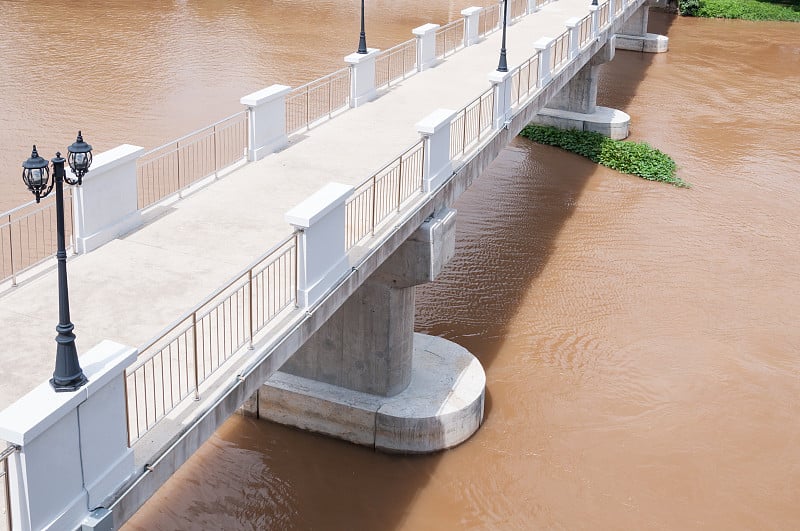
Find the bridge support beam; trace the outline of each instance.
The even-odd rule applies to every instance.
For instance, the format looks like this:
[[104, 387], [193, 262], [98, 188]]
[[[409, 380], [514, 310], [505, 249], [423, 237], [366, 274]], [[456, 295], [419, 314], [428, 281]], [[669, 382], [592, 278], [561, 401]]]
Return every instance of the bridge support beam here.
[[600, 65], [613, 59], [615, 51], [615, 40], [613, 36], [608, 42], [548, 103], [539, 113], [534, 120], [535, 123], [563, 128], [597, 132], [615, 139], [625, 139], [629, 133], [630, 116], [621, 111], [596, 105], [598, 76]]
[[446, 340], [413, 333], [415, 286], [433, 280], [454, 253], [455, 235], [455, 210], [444, 209], [425, 222], [358, 290], [258, 392], [258, 417], [392, 452], [415, 453], [433, 452], [459, 444], [473, 434], [482, 422], [485, 376], [479, 362], [465, 349]]
[[653, 53], [662, 53], [668, 51], [668, 37], [647, 32], [650, 3], [645, 3], [625, 22], [621, 31], [616, 37], [618, 49], [625, 50]]

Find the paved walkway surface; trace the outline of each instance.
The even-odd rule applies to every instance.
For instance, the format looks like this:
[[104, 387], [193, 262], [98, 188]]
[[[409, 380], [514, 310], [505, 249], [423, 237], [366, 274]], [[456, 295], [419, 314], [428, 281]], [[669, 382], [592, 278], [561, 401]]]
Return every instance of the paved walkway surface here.
[[[139, 230], [68, 262], [71, 311], [80, 354], [106, 338], [138, 348], [293, 231], [283, 218], [285, 212], [330, 181], [356, 186], [419, 139], [414, 124], [439, 107], [458, 111], [489, 87], [488, 74], [497, 67], [501, 34], [498, 30], [480, 43], [456, 52], [437, 66], [395, 84], [375, 101], [344, 113], [310, 131], [292, 137], [289, 148], [238, 169], [217, 182], [166, 208], [163, 214]], [[55, 353], [55, 326], [58, 322], [57, 276], [54, 268], [0, 295], [0, 321], [4, 333], [0, 349], [0, 410], [52, 376]], [[507, 47], [510, 70], [534, 53], [533, 43], [542, 36], [555, 37], [564, 31], [567, 18], [589, 14], [588, 0], [559, 0], [508, 27]]]

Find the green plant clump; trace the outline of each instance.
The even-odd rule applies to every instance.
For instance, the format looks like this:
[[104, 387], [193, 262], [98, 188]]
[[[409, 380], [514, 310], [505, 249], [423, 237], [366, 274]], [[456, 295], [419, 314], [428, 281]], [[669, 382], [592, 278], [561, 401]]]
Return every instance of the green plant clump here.
[[680, 187], [689, 187], [688, 183], [675, 176], [676, 165], [673, 159], [659, 150], [643, 143], [613, 140], [598, 133], [574, 130], [564, 130], [549, 126], [529, 125], [519, 134], [536, 142], [561, 148], [586, 157], [595, 162], [621, 172], [636, 175], [648, 180], [665, 182]]
[[752, 20], [763, 20], [800, 22], [800, 0], [678, 0], [678, 7], [682, 15], [712, 18], [722, 18]]

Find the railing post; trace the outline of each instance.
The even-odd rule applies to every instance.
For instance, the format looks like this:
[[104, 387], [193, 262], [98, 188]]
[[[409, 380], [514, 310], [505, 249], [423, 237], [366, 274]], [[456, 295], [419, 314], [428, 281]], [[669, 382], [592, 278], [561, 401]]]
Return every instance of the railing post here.
[[192, 313], [192, 330], [193, 352], [194, 380], [194, 400], [198, 402], [200, 398], [199, 393], [199, 368], [198, 345], [197, 311]]
[[464, 46], [467, 47], [475, 44], [479, 42], [479, 15], [483, 8], [477, 7], [470, 7], [462, 10], [461, 14], [464, 18]]
[[125, 144], [94, 156], [92, 169], [83, 179], [82, 186], [73, 188], [72, 194], [73, 233], [77, 252], [86, 254], [108, 242], [141, 226], [143, 222], [138, 206], [137, 160], [144, 151], [142, 147]]
[[9, 458], [9, 483], [13, 497], [11, 507], [14, 529], [79, 529], [83, 521], [90, 516], [90, 510], [101, 506], [132, 477], [136, 470], [133, 452], [128, 446], [128, 419], [125, 415], [126, 400], [124, 378], [125, 370], [137, 357], [136, 349], [108, 341], [104, 341], [82, 354], [81, 361], [89, 383], [74, 393], [54, 393], [49, 383], [45, 381], [0, 413], [0, 438], [20, 448]]
[[247, 107], [248, 117], [248, 141], [247, 160], [251, 162], [259, 160], [266, 156], [279, 150], [288, 145], [288, 137], [286, 131], [286, 95], [292, 90], [288, 86], [276, 84], [241, 98], [240, 103]]
[[527, 2], [526, 13], [530, 15], [531, 14], [536, 12], [540, 9], [539, 8], [537, 4], [537, 0], [527, 0]]
[[580, 19], [576, 17], [572, 17], [566, 21], [566, 26], [569, 31], [569, 60], [571, 60], [577, 56], [579, 48], [580, 34]]
[[450, 155], [451, 123], [458, 112], [447, 109], [438, 109], [427, 116], [415, 125], [417, 130], [423, 137], [424, 141], [423, 180], [425, 192], [432, 192], [441, 186], [452, 174], [452, 162]]
[[516, 70], [506, 72], [492, 71], [489, 75], [489, 80], [493, 86], [494, 90], [495, 109], [494, 116], [495, 120], [494, 127], [496, 129], [502, 128], [510, 117], [511, 113], [512, 89], [513, 83], [512, 84], [513, 75]]
[[327, 293], [350, 269], [345, 249], [346, 238], [346, 202], [355, 189], [351, 186], [337, 183], [330, 183], [284, 214], [286, 221], [300, 231], [297, 247], [298, 273], [297, 301], [300, 308], [311, 308], [324, 297]]
[[417, 38], [417, 64], [418, 72], [429, 68], [436, 64], [436, 31], [441, 25], [428, 23], [418, 27], [411, 31]]
[[254, 345], [253, 340], [254, 332], [254, 328], [253, 324], [254, 320], [253, 288], [253, 272], [252, 267], [248, 272], [248, 289], [249, 311], [249, 349], [253, 351]]
[[[11, 215], [9, 213], [8, 218], [9, 249], [10, 263], [12, 283], [12, 287], [17, 285], [16, 279], [16, 275], [14, 265], [13, 240], [13, 236], [12, 234], [13, 228], [11, 224], [12, 220]], [[74, 226], [73, 228], [73, 235], [74, 233]]]
[[375, 84], [375, 74], [376, 58], [380, 51], [379, 49], [369, 48], [366, 54], [353, 53], [345, 57], [344, 61], [350, 65], [351, 77], [351, 107], [357, 107], [366, 103], [372, 100], [377, 96], [377, 92]]
[[543, 37], [534, 42], [534, 48], [539, 51], [539, 88], [543, 87], [550, 81], [552, 76], [551, 65], [551, 55], [553, 52], [553, 44], [555, 39], [548, 37]]

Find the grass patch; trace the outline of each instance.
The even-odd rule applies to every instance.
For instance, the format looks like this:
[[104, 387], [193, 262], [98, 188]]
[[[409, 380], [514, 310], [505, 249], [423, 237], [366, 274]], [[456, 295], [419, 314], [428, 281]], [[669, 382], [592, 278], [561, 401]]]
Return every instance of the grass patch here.
[[586, 157], [597, 163], [618, 171], [639, 176], [647, 180], [665, 182], [680, 187], [690, 187], [688, 183], [675, 176], [676, 165], [673, 159], [659, 150], [643, 143], [614, 140], [598, 133], [573, 130], [564, 130], [549, 126], [529, 125], [519, 134], [529, 139], [539, 143], [558, 147]]
[[681, 15], [714, 18], [727, 18], [732, 19], [755, 20], [785, 21], [800, 22], [800, 0], [679, 0], [678, 4]]

